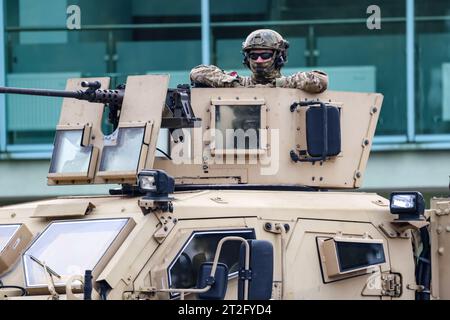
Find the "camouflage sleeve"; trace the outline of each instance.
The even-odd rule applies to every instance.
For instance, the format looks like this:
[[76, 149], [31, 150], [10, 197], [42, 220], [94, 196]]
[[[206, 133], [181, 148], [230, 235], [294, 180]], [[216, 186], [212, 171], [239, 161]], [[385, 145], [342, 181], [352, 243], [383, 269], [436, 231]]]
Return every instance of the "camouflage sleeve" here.
[[299, 72], [290, 76], [276, 79], [276, 87], [289, 88], [295, 88], [303, 90], [310, 93], [322, 93], [327, 89], [328, 85], [328, 76], [324, 71], [314, 70], [309, 72]]
[[204, 86], [217, 88], [228, 87], [234, 87], [239, 85], [239, 77], [236, 72], [227, 73], [223, 70], [215, 66], [211, 65], [199, 65], [191, 70], [190, 74], [190, 78], [193, 83], [198, 84]]

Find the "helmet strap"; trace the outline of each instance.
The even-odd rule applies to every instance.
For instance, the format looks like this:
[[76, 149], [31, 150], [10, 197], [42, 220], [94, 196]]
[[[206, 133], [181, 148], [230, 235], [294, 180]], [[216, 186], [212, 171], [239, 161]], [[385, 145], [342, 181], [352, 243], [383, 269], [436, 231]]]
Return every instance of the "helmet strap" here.
[[246, 66], [248, 68], [250, 68], [248, 53], [249, 52], [245, 51], [243, 52], [244, 58], [243, 62], [244, 66]]

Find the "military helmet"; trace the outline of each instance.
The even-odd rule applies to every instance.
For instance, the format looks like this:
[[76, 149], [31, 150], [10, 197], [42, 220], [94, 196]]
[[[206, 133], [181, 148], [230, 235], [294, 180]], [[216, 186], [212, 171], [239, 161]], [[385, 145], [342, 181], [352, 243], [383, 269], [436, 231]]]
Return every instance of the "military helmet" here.
[[284, 39], [279, 33], [273, 30], [269, 29], [260, 29], [250, 33], [246, 39], [242, 44], [242, 52], [244, 56], [243, 64], [250, 68], [250, 64], [248, 56], [248, 52], [253, 49], [269, 49], [277, 51], [276, 56], [274, 62], [274, 67], [279, 70], [287, 61], [287, 50], [289, 47], [289, 42]]
[[258, 29], [260, 30], [253, 31], [245, 40], [242, 45], [242, 50], [245, 52], [252, 49], [270, 49], [279, 51], [283, 52], [286, 51], [290, 44], [277, 32], [273, 30], [269, 29]]

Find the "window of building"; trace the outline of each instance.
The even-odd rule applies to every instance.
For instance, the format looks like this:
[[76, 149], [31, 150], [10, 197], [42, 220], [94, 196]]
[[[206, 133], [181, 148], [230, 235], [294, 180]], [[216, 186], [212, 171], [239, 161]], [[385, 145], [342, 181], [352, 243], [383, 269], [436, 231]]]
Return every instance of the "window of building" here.
[[415, 9], [417, 17], [426, 17], [416, 21], [416, 72], [417, 76], [416, 83], [416, 112], [415, 116], [416, 132], [419, 135], [449, 135], [448, 140], [450, 140], [450, 6], [449, 2], [440, 0], [433, 1], [432, 7], [429, 2], [422, 0], [415, 0]]
[[[404, 18], [402, 22], [391, 21], [384, 18], [381, 30], [369, 30], [366, 25], [367, 9], [373, 3], [369, 1], [290, 1], [279, 2], [267, 1], [249, 1], [241, 8], [237, 0], [224, 2], [215, 2], [211, 4], [213, 32], [214, 63], [228, 70], [243, 69], [241, 49], [242, 42], [248, 34], [257, 28], [270, 27], [284, 36], [290, 43], [288, 62], [282, 72], [284, 76], [299, 71], [322, 69], [330, 75], [330, 90], [365, 92], [382, 92], [385, 97], [382, 111], [377, 129], [377, 135], [406, 135], [406, 87], [405, 22], [405, 1], [382, 1], [378, 3], [382, 10], [382, 17]], [[257, 24], [250, 26], [237, 22], [233, 23], [236, 12], [230, 12], [229, 7], [234, 6], [244, 13], [248, 11], [253, 13], [250, 18], [258, 16], [260, 20], [266, 20], [271, 25]], [[227, 24], [219, 23], [227, 20]]]
[[[172, 74], [170, 86], [174, 87], [181, 83], [189, 83], [189, 72], [191, 68], [201, 63], [201, 33], [200, 0], [169, 0], [164, 2], [157, 0], [99, 0], [94, 2], [86, 0], [42, 0], [37, 2], [33, 0], [4, 0], [5, 4], [6, 74], [6, 85], [16, 87], [64, 90], [67, 78], [108, 76], [112, 78], [111, 88], [125, 82], [128, 75], [159, 73], [168, 73]], [[63, 99], [44, 97], [9, 95], [6, 100], [5, 116], [6, 126], [5, 133], [8, 152], [39, 151], [45, 150], [50, 156], [56, 128]], [[79, 5], [81, 12], [81, 29], [68, 31], [66, 25], [67, 17], [66, 8], [70, 5]], [[168, 134], [164, 129], [163, 134], [167, 139], [161, 142], [160, 147], [167, 152]]]
[[[273, 28], [290, 41], [288, 65], [282, 70], [284, 74], [319, 68], [330, 74], [330, 90], [369, 92], [381, 92], [385, 97], [377, 129], [375, 142], [406, 142], [407, 133], [412, 142], [450, 142], [450, 34], [450, 3], [445, 0], [434, 0], [432, 7], [426, 0], [397, 1], [381, 0], [376, 3], [381, 11], [381, 29], [369, 29], [366, 24], [369, 15], [366, 10], [374, 3], [370, 0], [314, 1], [229, 0], [225, 1], [210, 1], [211, 39], [210, 62], [226, 70], [235, 70], [244, 75], [250, 74], [242, 64], [241, 43], [249, 33], [258, 28]], [[181, 83], [189, 83], [189, 70], [202, 62], [201, 19], [201, 0], [134, 0], [130, 1], [120, 0], [39, 0], [5, 0], [5, 35], [6, 85], [13, 86], [64, 89], [66, 78], [74, 77], [112, 76], [112, 87], [124, 82], [128, 74], [171, 73], [171, 88]], [[0, 119], [5, 119], [6, 126], [0, 136], [6, 137], [7, 152], [48, 150], [49, 156], [62, 99], [42, 97], [7, 96], [5, 109], [0, 108]], [[407, 49], [406, 24], [412, 18], [406, 16], [406, 3], [415, 3], [415, 74], [411, 75], [415, 84], [415, 97], [407, 97]], [[65, 9], [69, 4], [81, 7], [81, 30], [67, 31]], [[411, 131], [411, 123], [407, 121], [414, 110], [415, 128]], [[414, 100], [415, 109], [407, 111], [410, 99]]]

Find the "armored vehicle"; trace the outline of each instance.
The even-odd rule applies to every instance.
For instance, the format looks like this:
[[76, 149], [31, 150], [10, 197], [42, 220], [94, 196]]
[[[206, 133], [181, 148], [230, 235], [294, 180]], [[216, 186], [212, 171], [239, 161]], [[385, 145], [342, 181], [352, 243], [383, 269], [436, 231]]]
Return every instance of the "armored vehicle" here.
[[[327, 91], [317, 95], [294, 89], [270, 88], [192, 88], [185, 86], [168, 89], [168, 75], [129, 76], [125, 85], [109, 90], [109, 79], [68, 79], [66, 91], [53, 91], [0, 88], [1, 93], [64, 96], [48, 178], [48, 185], [119, 184], [106, 196], [73, 196], [9, 206], [0, 208], [0, 299], [187, 299], [387, 299], [450, 299], [449, 254], [450, 199], [432, 199], [430, 210], [425, 210], [424, 200], [420, 192], [393, 192], [389, 200], [376, 194], [351, 191], [361, 186], [383, 100], [382, 94]], [[168, 149], [156, 157], [160, 128], [168, 128]], [[101, 132], [105, 103], [109, 108], [109, 118], [114, 127], [112, 135]]]

